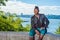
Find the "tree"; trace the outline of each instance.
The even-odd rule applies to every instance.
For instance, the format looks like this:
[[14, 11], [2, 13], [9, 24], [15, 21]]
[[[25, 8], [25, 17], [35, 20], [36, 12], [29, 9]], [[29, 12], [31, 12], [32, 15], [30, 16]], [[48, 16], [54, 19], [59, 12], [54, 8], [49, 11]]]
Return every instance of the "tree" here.
[[58, 29], [57, 29], [55, 33], [58, 34], [60, 34], [60, 25]]
[[27, 24], [24, 28], [23, 30], [27, 32], [30, 30], [31, 25]]
[[[5, 13], [2, 11], [0, 11], [0, 31], [22, 31], [21, 27], [22, 29], [23, 27], [21, 23], [23, 20], [18, 17], [16, 17], [16, 14], [13, 14], [12, 16], [12, 14], [8, 12], [9, 13]], [[6, 15], [7, 14], [9, 15]]]
[[24, 27], [23, 28], [22, 22], [23, 22], [25, 21], [20, 18], [21, 17], [16, 17], [18, 16], [14, 13], [15, 14], [12, 14], [8, 12], [6, 13], [2, 11], [0, 11], [0, 31], [17, 31], [15, 32], [23, 31], [28, 32], [30, 29], [31, 25], [29, 24], [28, 24]]
[[0, 7], [2, 5], [6, 6], [5, 1], [9, 1], [7, 0], [0, 0]]

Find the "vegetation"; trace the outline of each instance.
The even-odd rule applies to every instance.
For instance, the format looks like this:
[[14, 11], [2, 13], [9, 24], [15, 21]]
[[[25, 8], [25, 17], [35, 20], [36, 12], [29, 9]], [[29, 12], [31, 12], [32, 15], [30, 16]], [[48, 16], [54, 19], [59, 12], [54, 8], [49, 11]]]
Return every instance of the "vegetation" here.
[[6, 6], [5, 2], [9, 0], [0, 0], [0, 7], [2, 5]]
[[27, 24], [24, 28], [24, 31], [27, 32], [30, 30], [31, 25]]
[[[19, 16], [15, 14], [17, 13], [14, 13], [12, 14], [8, 12], [6, 13], [2, 11], [0, 11], [0, 31], [14, 31], [18, 32], [21, 31], [25, 31], [25, 32], [30, 30], [30, 25], [28, 23], [24, 28], [23, 25], [20, 23], [24, 22], [20, 17], [16, 17]], [[9, 0], [7, 0], [0, 0], [0, 6], [4, 5], [5, 7], [6, 5], [5, 1], [6, 2]], [[0, 9], [1, 9], [1, 8], [0, 7]]]
[[58, 29], [57, 29], [55, 33], [58, 34], [60, 34], [60, 25]]
[[30, 25], [27, 24], [24, 28], [23, 25], [20, 23], [24, 22], [20, 17], [16, 17], [18, 16], [14, 13], [12, 14], [8, 12], [6, 13], [2, 11], [0, 11], [0, 31], [17, 31], [15, 32], [22, 31], [29, 31]]

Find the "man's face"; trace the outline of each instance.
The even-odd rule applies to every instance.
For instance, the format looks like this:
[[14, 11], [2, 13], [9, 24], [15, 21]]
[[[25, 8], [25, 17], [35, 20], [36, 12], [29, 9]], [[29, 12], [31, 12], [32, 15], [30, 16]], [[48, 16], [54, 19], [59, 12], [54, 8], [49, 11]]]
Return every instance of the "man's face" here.
[[34, 9], [34, 13], [35, 15], [38, 14], [38, 10], [36, 9]]

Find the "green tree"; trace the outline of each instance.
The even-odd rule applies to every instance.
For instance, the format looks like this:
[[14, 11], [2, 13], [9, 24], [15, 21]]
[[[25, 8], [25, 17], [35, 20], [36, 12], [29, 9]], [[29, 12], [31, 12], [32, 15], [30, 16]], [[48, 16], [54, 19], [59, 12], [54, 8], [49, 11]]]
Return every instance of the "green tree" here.
[[23, 27], [22, 22], [24, 22], [24, 20], [23, 20], [19, 17], [17, 17], [16, 13], [12, 14], [8, 12], [6, 13], [2, 11], [0, 11], [0, 31], [17, 31], [15, 32], [23, 31], [28, 32], [30, 29], [31, 25], [29, 24], [27, 24], [27, 25]]
[[12, 14], [8, 12], [9, 13], [5, 13], [2, 11], [0, 11], [0, 31], [20, 31], [24, 30], [20, 28], [24, 28], [23, 27], [21, 23], [24, 21], [18, 17], [16, 17], [16, 14]]
[[31, 25], [27, 24], [24, 28], [23, 30], [27, 32], [29, 32]]
[[0, 0], [0, 7], [2, 5], [6, 6], [5, 1], [9, 1], [7, 0]]
[[60, 26], [59, 26], [55, 33], [58, 34], [60, 34]]

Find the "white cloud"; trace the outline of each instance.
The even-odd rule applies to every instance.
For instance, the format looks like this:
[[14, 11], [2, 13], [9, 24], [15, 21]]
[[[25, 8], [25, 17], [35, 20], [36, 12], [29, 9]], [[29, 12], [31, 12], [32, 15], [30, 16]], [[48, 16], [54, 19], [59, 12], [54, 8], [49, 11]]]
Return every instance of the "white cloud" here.
[[[35, 4], [30, 4], [24, 3], [20, 1], [19, 2], [15, 1], [14, 2], [12, 1], [8, 1], [6, 4], [6, 6], [0, 6], [3, 11], [8, 12], [20, 14], [21, 13], [27, 14], [31, 14], [32, 13], [33, 15], [33, 11]], [[39, 6], [40, 10], [41, 13], [48, 14], [59, 14], [60, 12], [60, 6]]]
[[42, 13], [49, 14], [60, 15], [60, 6], [40, 6], [40, 12]]
[[33, 9], [35, 5], [33, 4], [26, 4], [28, 3], [18, 2], [8, 1], [6, 4], [6, 6], [2, 6], [1, 9], [7, 12], [10, 11], [8, 12], [15, 13], [26, 13], [24, 14], [31, 13], [29, 14], [33, 13]]

